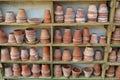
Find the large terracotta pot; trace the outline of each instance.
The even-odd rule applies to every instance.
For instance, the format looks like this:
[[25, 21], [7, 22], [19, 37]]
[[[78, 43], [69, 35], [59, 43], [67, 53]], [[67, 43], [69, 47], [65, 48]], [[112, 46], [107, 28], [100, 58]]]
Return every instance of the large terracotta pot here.
[[6, 66], [8, 67], [5, 67], [4, 73], [6, 77], [9, 77], [13, 75], [13, 74], [12, 70], [10, 66]]
[[58, 30], [55, 30], [54, 39], [54, 43], [61, 43], [62, 41], [62, 34], [60, 29], [56, 29]]
[[89, 35], [89, 30], [86, 26], [83, 30], [83, 43], [89, 43], [90, 38]]
[[8, 48], [1, 48], [1, 61], [6, 61], [10, 60], [10, 56]]
[[61, 77], [62, 77], [62, 69], [61, 65], [54, 65], [54, 77], [58, 78]]
[[30, 66], [27, 64], [22, 64], [22, 73], [21, 73], [23, 77], [29, 77], [31, 74]]
[[62, 68], [64, 77], [68, 78], [70, 76], [71, 72], [71, 65], [63, 65]]
[[69, 49], [68, 49], [64, 49], [62, 57], [62, 61], [71, 61], [71, 57], [72, 59], [71, 54]]
[[7, 11], [5, 15], [5, 22], [10, 23], [14, 23], [15, 21], [14, 12], [12, 11]]
[[54, 54], [54, 58], [53, 56], [54, 60], [55, 61], [61, 61], [62, 59], [62, 54], [60, 49], [58, 48], [59, 49], [55, 49]]
[[33, 64], [32, 66], [32, 70], [31, 70], [34, 77], [39, 77], [40, 75], [40, 65], [38, 64]]
[[50, 48], [48, 46], [44, 46], [42, 49], [42, 60], [45, 61], [49, 61], [50, 59]]
[[41, 73], [42, 73], [42, 77], [49, 77], [50, 75], [50, 70], [49, 65], [45, 64], [42, 64]]
[[13, 64], [13, 75], [16, 76], [20, 76], [21, 74], [21, 69], [19, 64]]
[[76, 67], [75, 66], [72, 70], [72, 77], [74, 78], [78, 78], [81, 72], [82, 72], [80, 68]]

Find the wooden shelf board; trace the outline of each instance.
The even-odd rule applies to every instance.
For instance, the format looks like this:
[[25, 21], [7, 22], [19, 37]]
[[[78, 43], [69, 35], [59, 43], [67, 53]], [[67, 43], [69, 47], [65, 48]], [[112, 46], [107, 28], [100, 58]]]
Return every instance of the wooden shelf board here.
[[112, 44], [109, 46], [114, 47], [120, 47], [120, 44], [115, 45], [117, 44]]
[[116, 66], [120, 65], [120, 63], [118, 62], [108, 62], [105, 64], [110, 65], [114, 65]]
[[105, 78], [105, 80], [118, 80], [120, 79], [114, 78]]
[[120, 25], [120, 23], [113, 23], [113, 25], [115, 25], [119, 27]]

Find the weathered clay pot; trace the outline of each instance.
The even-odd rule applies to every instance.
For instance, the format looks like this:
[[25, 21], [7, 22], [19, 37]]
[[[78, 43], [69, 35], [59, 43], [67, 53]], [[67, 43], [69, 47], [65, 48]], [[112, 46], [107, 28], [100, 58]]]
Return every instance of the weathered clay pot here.
[[37, 61], [39, 58], [39, 54], [36, 48], [35, 47], [31, 47], [30, 50], [30, 61]]
[[0, 44], [4, 43], [8, 43], [6, 42], [8, 41], [6, 36], [3, 30], [0, 29]]
[[94, 43], [92, 44], [97, 43], [98, 43], [98, 38], [96, 33], [93, 33], [91, 36], [90, 43]]
[[106, 37], [103, 35], [101, 35], [99, 41], [100, 44], [106, 44]]
[[46, 10], [48, 9], [44, 10], [44, 23], [51, 23], [51, 17], [50, 10]]
[[115, 73], [114, 75], [115, 69], [115, 67], [113, 66], [109, 66], [109, 67], [106, 72], [107, 72], [106, 75], [109, 79], [110, 78], [114, 77]]
[[9, 43], [16, 43], [16, 41], [14, 33], [9, 33], [8, 42]]
[[10, 56], [11, 54], [11, 60], [16, 61], [20, 59], [20, 52], [18, 48], [19, 47], [11, 47]]
[[116, 55], [116, 51], [114, 50], [112, 50], [109, 54], [109, 62], [115, 62], [117, 57]]
[[21, 74], [21, 69], [19, 64], [13, 64], [13, 75], [16, 76], [20, 76]]
[[93, 68], [89, 67], [85, 67], [83, 71], [86, 78], [89, 78], [91, 75], [93, 71]]
[[21, 60], [24, 61], [29, 60], [29, 54], [27, 49], [26, 48], [22, 48], [21, 51]]
[[43, 48], [42, 46], [42, 60], [45, 61], [49, 61], [50, 59], [50, 48], [48, 46], [44, 46]]
[[10, 60], [10, 56], [8, 48], [1, 48], [1, 61], [6, 61]]
[[62, 77], [62, 69], [61, 65], [54, 65], [54, 77], [58, 78], [61, 77]]
[[100, 65], [98, 64], [94, 64], [94, 75], [96, 76], [100, 76], [101, 72]]
[[41, 73], [42, 73], [42, 77], [49, 77], [50, 75], [50, 70], [49, 65], [45, 64], [42, 64]]
[[120, 16], [120, 9], [118, 7], [115, 12], [115, 14], [114, 21], [118, 23], [120, 22], [120, 18], [119, 20]]
[[71, 57], [72, 59], [71, 54], [69, 49], [68, 49], [64, 49], [62, 57], [62, 61], [71, 61]]
[[70, 76], [71, 72], [71, 65], [63, 65], [62, 68], [64, 77], [68, 78]]
[[115, 73], [115, 77], [118, 79], [120, 79], [120, 66], [118, 66]]
[[5, 72], [5, 76], [8, 77], [12, 76], [13, 74], [12, 70], [10, 66], [6, 66], [8, 67], [5, 67], [5, 71], [3, 72]]
[[31, 75], [30, 66], [27, 64], [22, 64], [22, 73], [21, 73], [23, 77], [29, 77]]
[[65, 29], [64, 32], [63, 39], [63, 43], [68, 44], [72, 42], [72, 36], [71, 29]]
[[7, 11], [5, 15], [5, 22], [10, 23], [16, 22], [15, 21], [14, 12], [12, 11]]
[[54, 61], [61, 61], [62, 59], [62, 54], [60, 49], [58, 48], [59, 49], [55, 49], [54, 54]]
[[33, 64], [32, 67], [32, 73], [34, 77], [39, 77], [40, 75], [40, 65], [38, 64]]
[[62, 41], [62, 34], [60, 29], [56, 29], [58, 30], [55, 30], [54, 41], [54, 43], [61, 43]]
[[120, 28], [115, 28], [115, 30], [112, 35], [112, 44], [118, 44], [120, 41]]
[[63, 7], [61, 5], [57, 5], [55, 10], [60, 12], [63, 11]]
[[75, 66], [72, 70], [72, 77], [74, 78], [78, 78], [81, 72], [82, 72], [80, 68], [76, 67]]
[[89, 37], [89, 30], [86, 26], [83, 30], [83, 43], [89, 43], [90, 38]]
[[102, 60], [102, 54], [100, 50], [96, 50], [95, 53], [95, 60], [99, 61]]

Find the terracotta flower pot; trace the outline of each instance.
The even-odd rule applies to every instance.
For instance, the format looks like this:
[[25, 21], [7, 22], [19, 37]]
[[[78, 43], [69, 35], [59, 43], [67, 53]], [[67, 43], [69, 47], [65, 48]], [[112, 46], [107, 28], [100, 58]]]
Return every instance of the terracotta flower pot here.
[[65, 29], [64, 32], [63, 39], [63, 43], [68, 44], [72, 42], [72, 36], [71, 29]]
[[49, 77], [50, 75], [50, 70], [49, 65], [45, 64], [42, 64], [41, 73], [42, 73], [42, 77]]
[[10, 60], [10, 56], [8, 48], [1, 48], [1, 61], [6, 61]]
[[55, 49], [54, 54], [54, 61], [61, 61], [62, 59], [62, 54], [60, 49], [58, 48], [59, 49]]
[[91, 75], [93, 71], [93, 68], [89, 67], [85, 67], [83, 71], [86, 78], [89, 78]]
[[116, 55], [116, 51], [115, 50], [111, 50], [113, 51], [109, 53], [109, 62], [115, 62], [117, 57]]
[[39, 57], [39, 54], [36, 48], [35, 47], [31, 47], [30, 50], [30, 61], [38, 61]]
[[72, 57], [69, 49], [64, 49], [62, 57], [62, 61], [71, 61], [71, 59]]
[[21, 74], [21, 69], [19, 64], [13, 64], [13, 75], [16, 76], [20, 76]]
[[106, 37], [103, 35], [101, 35], [99, 41], [100, 44], [106, 44]]
[[58, 30], [55, 30], [54, 41], [54, 43], [61, 43], [62, 41], [62, 34], [60, 29], [56, 29]]
[[21, 51], [21, 60], [24, 61], [29, 60], [29, 54], [27, 49], [26, 48], [22, 48]]
[[118, 23], [120, 22], [120, 18], [119, 20], [120, 16], [120, 9], [118, 8], [116, 8], [114, 20], [117, 24]]
[[17, 43], [23, 43], [24, 39], [24, 34], [23, 30], [19, 29], [18, 29], [14, 30], [14, 32], [15, 38]]
[[16, 41], [14, 33], [9, 33], [8, 42], [9, 43], [16, 43]]
[[42, 49], [42, 60], [45, 61], [49, 61], [50, 59], [50, 48], [48, 46], [44, 46]]
[[99, 64], [95, 64], [94, 67], [94, 75], [96, 76], [100, 76], [101, 72], [100, 65]]
[[31, 75], [30, 66], [27, 64], [22, 64], [22, 73], [21, 73], [23, 77], [29, 77]]
[[44, 44], [49, 43], [50, 42], [50, 38], [49, 31], [46, 29], [42, 29], [41, 31], [40, 42]]
[[118, 79], [120, 79], [120, 66], [118, 66], [115, 73], [115, 77]]
[[48, 9], [44, 10], [44, 23], [51, 23], [51, 17], [50, 10], [46, 10]]
[[73, 52], [73, 59], [71, 60], [75, 61], [79, 62], [77, 61], [82, 61], [82, 53], [81, 48], [78, 47], [74, 47]]
[[115, 67], [113, 66], [109, 66], [109, 67], [106, 72], [107, 72], [106, 75], [109, 79], [110, 78], [114, 77], [115, 73], [114, 75], [115, 69]]
[[90, 38], [89, 35], [89, 30], [86, 26], [83, 30], [83, 43], [89, 43]]
[[2, 10], [0, 10], [0, 22], [3, 22], [3, 17]]
[[91, 36], [90, 43], [94, 43], [92, 44], [97, 43], [98, 43], [98, 38], [96, 33], [93, 33]]
[[71, 65], [63, 65], [62, 68], [64, 77], [68, 78], [70, 76], [71, 72]]
[[5, 22], [10, 23], [14, 23], [15, 21], [14, 12], [12, 11], [7, 11], [5, 15]]
[[33, 64], [32, 67], [32, 73], [34, 77], [39, 77], [40, 75], [40, 65], [38, 64]]
[[5, 71], [3, 72], [5, 72], [5, 76], [8, 77], [12, 76], [13, 74], [12, 70], [10, 66], [6, 66], [8, 67], [5, 67]]
[[78, 78], [81, 72], [82, 72], [80, 68], [76, 67], [75, 66], [72, 70], [72, 77], [74, 78]]
[[62, 77], [62, 69], [61, 65], [54, 65], [54, 77], [58, 78]]
[[117, 62], [120, 62], [120, 48], [117, 53]]
[[4, 43], [8, 43], [6, 42], [8, 41], [6, 36], [3, 30], [0, 29], [0, 44]]
[[103, 58], [102, 59], [102, 54], [100, 50], [96, 50], [95, 53], [95, 60], [98, 61], [102, 60]]
[[18, 48], [19, 47], [11, 47], [10, 56], [11, 54], [11, 60], [16, 61], [20, 59], [20, 52]]

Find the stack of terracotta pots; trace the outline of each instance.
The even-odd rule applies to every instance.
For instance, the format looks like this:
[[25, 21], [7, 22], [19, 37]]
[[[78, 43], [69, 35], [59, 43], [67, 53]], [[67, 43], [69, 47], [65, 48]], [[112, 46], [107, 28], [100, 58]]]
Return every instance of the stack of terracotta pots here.
[[99, 12], [98, 17], [98, 22], [107, 22], [108, 20], [108, 12], [107, 5], [105, 3], [101, 3], [103, 4], [100, 4], [98, 14]]
[[54, 55], [54, 61], [61, 61], [62, 59], [62, 54], [60, 49], [58, 47], [56, 50], [55, 48]]
[[24, 9], [18, 9], [16, 18], [16, 22], [19, 23], [25, 23], [27, 21], [27, 17], [26, 12]]
[[97, 9], [95, 4], [90, 4], [88, 10], [88, 22], [96, 22], [97, 18]]
[[32, 75], [35, 77], [39, 77], [40, 75], [40, 65], [38, 64], [34, 64], [33, 63], [32, 68], [31, 72], [32, 70]]
[[57, 5], [59, 6], [56, 6], [55, 13], [55, 22], [58, 23], [63, 23], [64, 19], [63, 13], [63, 9], [61, 5]]
[[70, 8], [66, 8], [66, 11], [64, 17], [64, 23], [74, 23], [75, 19], [75, 14], [73, 8], [69, 7]]
[[100, 44], [105, 44], [106, 42], [106, 37], [103, 35], [101, 35], [99, 41]]
[[62, 57], [62, 61], [71, 61], [72, 55], [71, 57], [70, 49], [64, 49]]
[[90, 38], [88, 37], [90, 37], [89, 32], [89, 30], [86, 26], [83, 30], [83, 43], [86, 43], [84, 44], [89, 43]]
[[92, 75], [93, 71], [93, 68], [91, 67], [85, 67], [83, 70], [85, 77], [88, 78]]
[[1, 48], [1, 61], [6, 61], [10, 60], [10, 56], [8, 48]]
[[5, 15], [5, 22], [10, 23], [14, 23], [15, 22], [15, 18], [14, 13], [13, 11], [7, 11]]
[[97, 43], [98, 43], [98, 37], [96, 33], [93, 33], [91, 36], [90, 43], [94, 43], [92, 44]]
[[112, 35], [112, 44], [119, 44], [120, 42], [120, 28], [116, 28]]
[[46, 9], [45, 11], [44, 9], [44, 23], [51, 23], [51, 17], [50, 10]]
[[120, 8], [117, 8], [115, 14], [114, 20], [117, 24], [118, 23], [120, 22]]
[[94, 51], [92, 47], [86, 47], [84, 51], [84, 61], [86, 62], [90, 62], [94, 61]]
[[76, 22], [79, 23], [84, 23], [85, 21], [85, 16], [84, 9], [80, 8], [77, 9], [76, 18]]
[[7, 38], [3, 30], [0, 29], [0, 44], [3, 43], [7, 43]]
[[21, 51], [21, 60], [24, 61], [29, 60], [29, 54], [27, 49], [26, 48], [22, 48]]
[[120, 48], [117, 53], [117, 62], [120, 62]]
[[50, 48], [48, 46], [44, 46], [43, 48], [42, 46], [42, 60], [45, 61], [49, 61], [50, 59]]
[[68, 44], [72, 42], [72, 36], [71, 29], [64, 29], [63, 39], [63, 43]]
[[96, 76], [100, 76], [101, 73], [100, 64], [94, 64], [94, 75]]
[[112, 62], [116, 62], [117, 57], [116, 52], [117, 51], [113, 50], [109, 53], [109, 60], [107, 61]]
[[62, 77], [62, 69], [61, 65], [54, 65], [54, 77], [58, 78], [61, 77]]
[[5, 69], [4, 73], [6, 77], [9, 77], [13, 75], [12, 68], [10, 66], [6, 66], [8, 67], [5, 67]]
[[115, 73], [115, 77], [118, 79], [120, 79], [120, 66], [118, 66]]
[[103, 59], [102, 54], [103, 53], [99, 50], [96, 50], [95, 53], [95, 60], [98, 61], [102, 60]]
[[16, 43], [16, 41], [15, 36], [13, 32], [11, 32], [10, 34], [9, 32], [8, 39], [8, 43]]
[[22, 64], [22, 73], [21, 73], [23, 77], [29, 77], [31, 74], [30, 66], [27, 64]]
[[0, 10], [0, 22], [3, 22], [3, 19], [2, 10]]
[[82, 43], [82, 35], [80, 30], [78, 29], [77, 28], [74, 32], [73, 39], [73, 44], [78, 44]]
[[42, 77], [49, 77], [50, 75], [50, 70], [49, 65], [45, 64], [42, 64], [41, 73], [42, 73]]
[[62, 41], [62, 34], [60, 29], [56, 29], [54, 35], [54, 43], [61, 43]]
[[21, 74], [21, 69], [19, 64], [13, 64], [13, 75], [16, 76], [20, 76]]
[[49, 43], [50, 42], [50, 38], [49, 31], [46, 29], [42, 29], [41, 31], [40, 42], [44, 44]]
[[80, 74], [82, 71], [80, 68], [76, 67], [75, 66], [72, 70], [72, 77], [74, 78], [78, 78]]
[[71, 65], [63, 65], [62, 68], [63, 73], [64, 77], [68, 78], [69, 77], [71, 73], [71, 68], [72, 70]]
[[109, 78], [110, 78], [114, 77], [115, 73], [115, 67], [113, 66], [109, 66], [106, 72], [106, 76]]
[[76, 62], [82, 61], [82, 53], [81, 48], [77, 47], [74, 47], [73, 52], [73, 59], [72, 60]]

